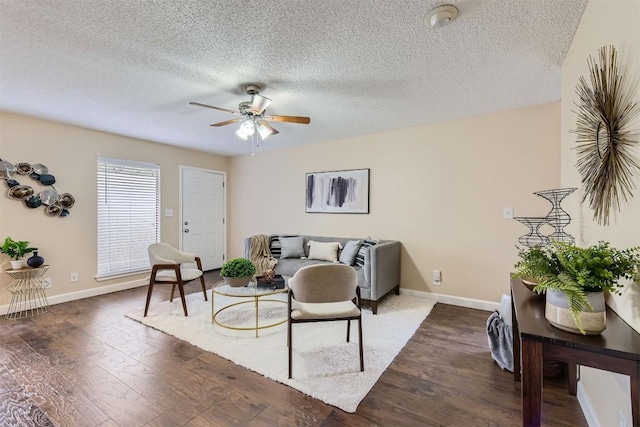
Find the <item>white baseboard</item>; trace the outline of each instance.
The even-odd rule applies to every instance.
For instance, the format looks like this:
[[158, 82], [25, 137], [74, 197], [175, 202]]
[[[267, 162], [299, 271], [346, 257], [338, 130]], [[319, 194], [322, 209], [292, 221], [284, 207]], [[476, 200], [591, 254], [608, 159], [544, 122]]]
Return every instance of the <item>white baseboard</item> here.
[[[53, 305], [76, 300], [82, 299], [105, 294], [134, 288], [148, 285], [148, 279], [136, 279], [138, 280], [129, 281], [106, 286], [102, 286], [79, 291], [72, 292], [51, 296], [52, 297], [47, 296], [47, 299], [50, 305]], [[2, 305], [0, 308], [0, 315], [5, 315], [8, 311], [10, 305]]]
[[600, 427], [601, 425], [587, 393], [585, 391], [583, 386], [581, 382], [577, 382], [577, 398], [589, 427]]
[[401, 293], [418, 297], [431, 299], [441, 303], [488, 311], [493, 311], [498, 310], [500, 306], [500, 302], [494, 302], [467, 298], [429, 292], [419, 291], [400, 288]]

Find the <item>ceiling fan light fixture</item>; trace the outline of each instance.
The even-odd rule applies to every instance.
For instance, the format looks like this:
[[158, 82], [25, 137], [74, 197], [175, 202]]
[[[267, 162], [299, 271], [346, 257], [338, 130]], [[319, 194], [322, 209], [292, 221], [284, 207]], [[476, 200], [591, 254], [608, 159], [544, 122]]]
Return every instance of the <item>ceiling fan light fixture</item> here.
[[452, 5], [444, 5], [434, 9], [427, 14], [424, 19], [424, 23], [432, 28], [436, 28], [444, 26], [448, 24], [456, 18], [458, 13], [458, 9]]
[[253, 100], [250, 109], [252, 113], [259, 115], [269, 106], [272, 101], [268, 98], [258, 94], [253, 95]]
[[240, 130], [243, 132], [248, 136], [253, 135], [255, 128], [253, 121], [250, 118], [246, 120], [240, 125]]
[[262, 124], [260, 124], [257, 129], [260, 136], [262, 140], [264, 140], [273, 133], [271, 129], [268, 128]]
[[242, 128], [240, 128], [234, 132], [239, 137], [244, 140], [247, 140], [249, 135], [244, 132]]

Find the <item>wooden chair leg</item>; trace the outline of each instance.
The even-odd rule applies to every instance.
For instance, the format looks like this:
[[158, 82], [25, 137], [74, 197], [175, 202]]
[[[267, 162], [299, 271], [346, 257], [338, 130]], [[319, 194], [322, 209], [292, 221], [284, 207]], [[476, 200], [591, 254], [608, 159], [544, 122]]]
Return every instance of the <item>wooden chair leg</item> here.
[[204, 276], [200, 276], [201, 287], [204, 295], [204, 300], [207, 301], [208, 301], [207, 297], [207, 293], [204, 278]]
[[347, 320], [347, 331], [346, 342], [350, 342], [350, 320]]
[[359, 343], [360, 363], [360, 372], [364, 371], [364, 367], [363, 348], [362, 327], [362, 317], [360, 316], [358, 320], [359, 338]]
[[181, 298], [183, 308], [185, 316], [188, 316], [186, 301], [185, 296], [184, 288], [182, 282], [178, 283], [178, 287]]
[[290, 320], [288, 323], [288, 378], [291, 379], [292, 377], [292, 323]]
[[[200, 279], [201, 285], [205, 300], [206, 302], [207, 300], [206, 287], [205, 288], [204, 276], [202, 275], [201, 274]], [[199, 257], [195, 257], [195, 259], [196, 265], [198, 270], [203, 271], [202, 267], [201, 260]]]
[[170, 302], [172, 302], [174, 297], [175, 287], [176, 287], [176, 283], [174, 283], [173, 282], [171, 291], [170, 296]]
[[149, 285], [148, 288], [148, 293], [147, 295], [145, 308], [143, 317], [146, 317], [148, 312], [149, 307], [152, 293], [153, 287], [153, 280], [150, 279]]

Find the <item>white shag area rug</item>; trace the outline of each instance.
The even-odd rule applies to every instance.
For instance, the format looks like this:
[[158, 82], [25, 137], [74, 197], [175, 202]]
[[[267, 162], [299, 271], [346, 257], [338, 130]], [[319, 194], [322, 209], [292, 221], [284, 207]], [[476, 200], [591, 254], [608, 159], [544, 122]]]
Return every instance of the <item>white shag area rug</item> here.
[[[389, 295], [378, 305], [378, 315], [373, 315], [369, 308], [363, 310], [364, 373], [359, 371], [359, 356], [357, 322], [351, 322], [351, 341], [346, 343], [346, 322], [324, 322], [293, 325], [293, 379], [288, 379], [288, 364], [286, 323], [272, 328], [261, 330], [257, 339], [253, 331], [236, 331], [225, 329], [211, 323], [211, 291], [208, 290], [209, 301], [205, 302], [201, 293], [194, 293], [187, 296], [189, 316], [184, 316], [179, 298], [151, 305], [148, 316], [143, 319], [143, 309], [130, 312], [127, 317], [186, 341], [202, 349], [219, 355], [235, 363], [350, 413], [356, 412], [357, 407], [427, 316], [435, 304], [432, 300], [405, 295]], [[255, 311], [251, 303], [236, 306], [220, 313], [217, 319], [223, 323], [241, 326], [255, 325]], [[274, 323], [278, 319], [286, 319], [286, 304], [271, 302], [260, 302], [260, 324]], [[216, 309], [239, 300], [215, 295]], [[282, 301], [286, 301], [286, 294], [281, 294]]]

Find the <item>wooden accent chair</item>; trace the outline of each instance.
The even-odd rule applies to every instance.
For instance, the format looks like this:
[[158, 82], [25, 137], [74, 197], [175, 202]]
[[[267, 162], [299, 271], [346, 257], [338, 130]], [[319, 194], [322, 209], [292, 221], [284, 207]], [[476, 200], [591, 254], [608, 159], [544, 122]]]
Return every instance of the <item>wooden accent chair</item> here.
[[[149, 286], [143, 318], [147, 316], [154, 284], [172, 284], [170, 299], [172, 302], [176, 285], [178, 286], [185, 316], [188, 316], [184, 290], [184, 284], [196, 279], [200, 278], [201, 285], [205, 301], [207, 301], [207, 297], [201, 262], [200, 258], [192, 254], [179, 251], [174, 248], [170, 245], [165, 243], [153, 243], [148, 248], [149, 258], [152, 269], [149, 279]], [[198, 269], [180, 267], [182, 263], [195, 263]]]
[[350, 332], [351, 320], [358, 320], [360, 371], [364, 371], [364, 366], [362, 332], [362, 316], [360, 290], [358, 285], [356, 272], [353, 267], [341, 264], [323, 264], [307, 266], [299, 269], [289, 281], [288, 306], [288, 377], [292, 379], [292, 327], [293, 323], [335, 321], [347, 321], [347, 327], [346, 342], [350, 341]]

